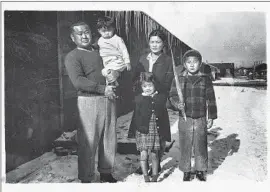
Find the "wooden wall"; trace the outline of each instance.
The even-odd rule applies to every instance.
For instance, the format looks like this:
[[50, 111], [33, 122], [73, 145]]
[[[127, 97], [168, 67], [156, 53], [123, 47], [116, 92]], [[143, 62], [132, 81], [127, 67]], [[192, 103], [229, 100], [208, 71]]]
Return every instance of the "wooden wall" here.
[[[67, 53], [76, 47], [70, 38], [69, 27], [72, 23], [82, 20], [86, 21], [90, 26], [92, 30], [94, 39], [98, 40], [98, 34], [95, 28], [95, 24], [98, 17], [105, 14], [105, 12], [99, 11], [72, 11], [64, 12], [28, 11], [6, 11], [5, 16], [5, 121], [6, 153], [7, 171], [16, 168], [17, 166], [30, 160], [50, 149], [52, 141], [56, 139], [62, 132], [75, 130], [78, 116], [76, 104], [76, 92], [67, 75], [64, 65], [64, 59]], [[125, 32], [125, 24], [122, 22], [121, 31], [117, 32], [125, 41], [129, 51], [133, 68], [135, 67], [139, 59], [140, 55], [148, 51], [148, 36], [142, 30], [138, 32], [132, 23], [127, 36]], [[122, 93], [123, 97], [117, 101], [118, 117], [133, 110], [132, 80], [133, 72], [127, 72], [121, 77], [122, 84], [120, 92]], [[173, 49], [177, 65], [181, 65], [181, 58], [184, 52], [190, 48], [181, 42]]]
[[29, 12], [17, 11], [6, 11], [4, 16], [5, 38], [5, 58], [4, 62], [5, 66], [5, 129], [6, 151], [6, 170], [8, 171], [40, 155], [47, 150], [54, 139], [61, 134], [60, 123], [59, 81], [58, 67], [57, 44], [56, 12], [43, 12], [33, 11]]

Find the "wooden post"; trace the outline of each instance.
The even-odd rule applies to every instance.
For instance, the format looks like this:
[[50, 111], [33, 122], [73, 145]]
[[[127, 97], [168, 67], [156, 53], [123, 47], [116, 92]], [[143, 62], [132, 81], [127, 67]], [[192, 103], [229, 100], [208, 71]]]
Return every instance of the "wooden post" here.
[[59, 12], [57, 12], [57, 37], [58, 43], [57, 41], [58, 57], [58, 64], [59, 76], [59, 80], [60, 98], [60, 128], [61, 132], [63, 130], [64, 122], [64, 115], [63, 102], [64, 98], [63, 87], [63, 83], [62, 76], [63, 78], [62, 61], [62, 53], [60, 37], [61, 36], [60, 31], [60, 19]]
[[65, 69], [64, 63], [64, 59], [67, 53], [74, 49], [77, 46], [71, 41], [69, 27], [75, 22], [82, 20], [82, 16], [83, 12], [81, 11], [57, 11], [57, 26], [58, 48], [58, 61], [59, 77], [60, 99], [60, 113], [61, 131], [74, 130], [76, 127], [76, 118], [77, 113], [76, 104], [76, 95], [77, 93], [70, 80]]
[[255, 70], [256, 64], [257, 62], [255, 60], [253, 68], [253, 79], [255, 79]]

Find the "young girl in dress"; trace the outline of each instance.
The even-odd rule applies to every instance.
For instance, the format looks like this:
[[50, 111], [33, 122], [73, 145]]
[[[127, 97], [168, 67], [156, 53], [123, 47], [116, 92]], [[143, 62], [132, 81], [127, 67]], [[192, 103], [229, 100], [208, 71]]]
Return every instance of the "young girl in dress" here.
[[[139, 82], [142, 90], [142, 94], [135, 96], [135, 109], [136, 135], [136, 142], [137, 150], [140, 151], [140, 162], [145, 182], [157, 182], [158, 177], [159, 157], [158, 158], [160, 147], [159, 122], [159, 117], [161, 117], [164, 110], [165, 106], [166, 95], [158, 93], [155, 89], [155, 83], [153, 75], [151, 72], [141, 72]], [[148, 157], [151, 152], [152, 166], [152, 177], [149, 176], [148, 171]]]

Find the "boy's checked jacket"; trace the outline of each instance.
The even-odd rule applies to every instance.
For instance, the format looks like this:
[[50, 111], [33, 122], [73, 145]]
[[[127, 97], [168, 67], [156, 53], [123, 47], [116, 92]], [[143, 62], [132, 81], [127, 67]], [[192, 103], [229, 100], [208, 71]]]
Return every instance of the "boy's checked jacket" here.
[[[180, 84], [182, 91], [184, 99], [186, 116], [194, 119], [208, 116], [208, 119], [217, 119], [217, 111], [215, 95], [211, 79], [207, 74], [200, 72], [194, 76], [188, 76], [187, 71], [184, 71], [178, 75]], [[172, 105], [176, 107], [179, 100], [175, 83], [175, 79], [174, 78], [171, 88], [169, 96]], [[179, 114], [181, 117], [182, 115], [180, 112]]]

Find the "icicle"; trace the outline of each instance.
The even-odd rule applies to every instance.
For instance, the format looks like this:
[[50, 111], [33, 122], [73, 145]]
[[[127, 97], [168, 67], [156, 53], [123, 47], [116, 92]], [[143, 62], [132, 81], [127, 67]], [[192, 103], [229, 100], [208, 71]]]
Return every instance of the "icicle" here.
[[[144, 12], [136, 11], [133, 12], [129, 11], [105, 11], [105, 15], [109, 15], [109, 16], [114, 18], [116, 23], [116, 29], [119, 33], [121, 35], [120, 33], [125, 33], [129, 43], [130, 44], [134, 43], [134, 39], [130, 39], [130, 34], [129, 36], [130, 28], [135, 28], [134, 30], [137, 34], [138, 39], [142, 36], [140, 35], [145, 35], [147, 40], [149, 35], [149, 34], [152, 30], [159, 29], [163, 31], [167, 36], [168, 44], [172, 46], [173, 53], [176, 53], [178, 49], [181, 57], [183, 53], [186, 50], [190, 49], [189, 46], [188, 46], [178, 39], [174, 37], [171, 33], [149, 16], [143, 13]], [[122, 28], [125, 27], [125, 30]], [[142, 46], [141, 44], [138, 46]]]
[[138, 38], [139, 38], [140, 25], [139, 20], [140, 16], [137, 11], [136, 13], [135, 11], [134, 15], [135, 25], [134, 23], [135, 28]]
[[145, 24], [145, 16], [143, 14], [141, 15], [142, 19], [141, 32], [141, 34], [146, 34], [146, 29], [144, 28]]
[[126, 11], [125, 18], [125, 30], [127, 38], [128, 40], [129, 32], [129, 22], [128, 22], [130, 18], [129, 15], [129, 11]]

